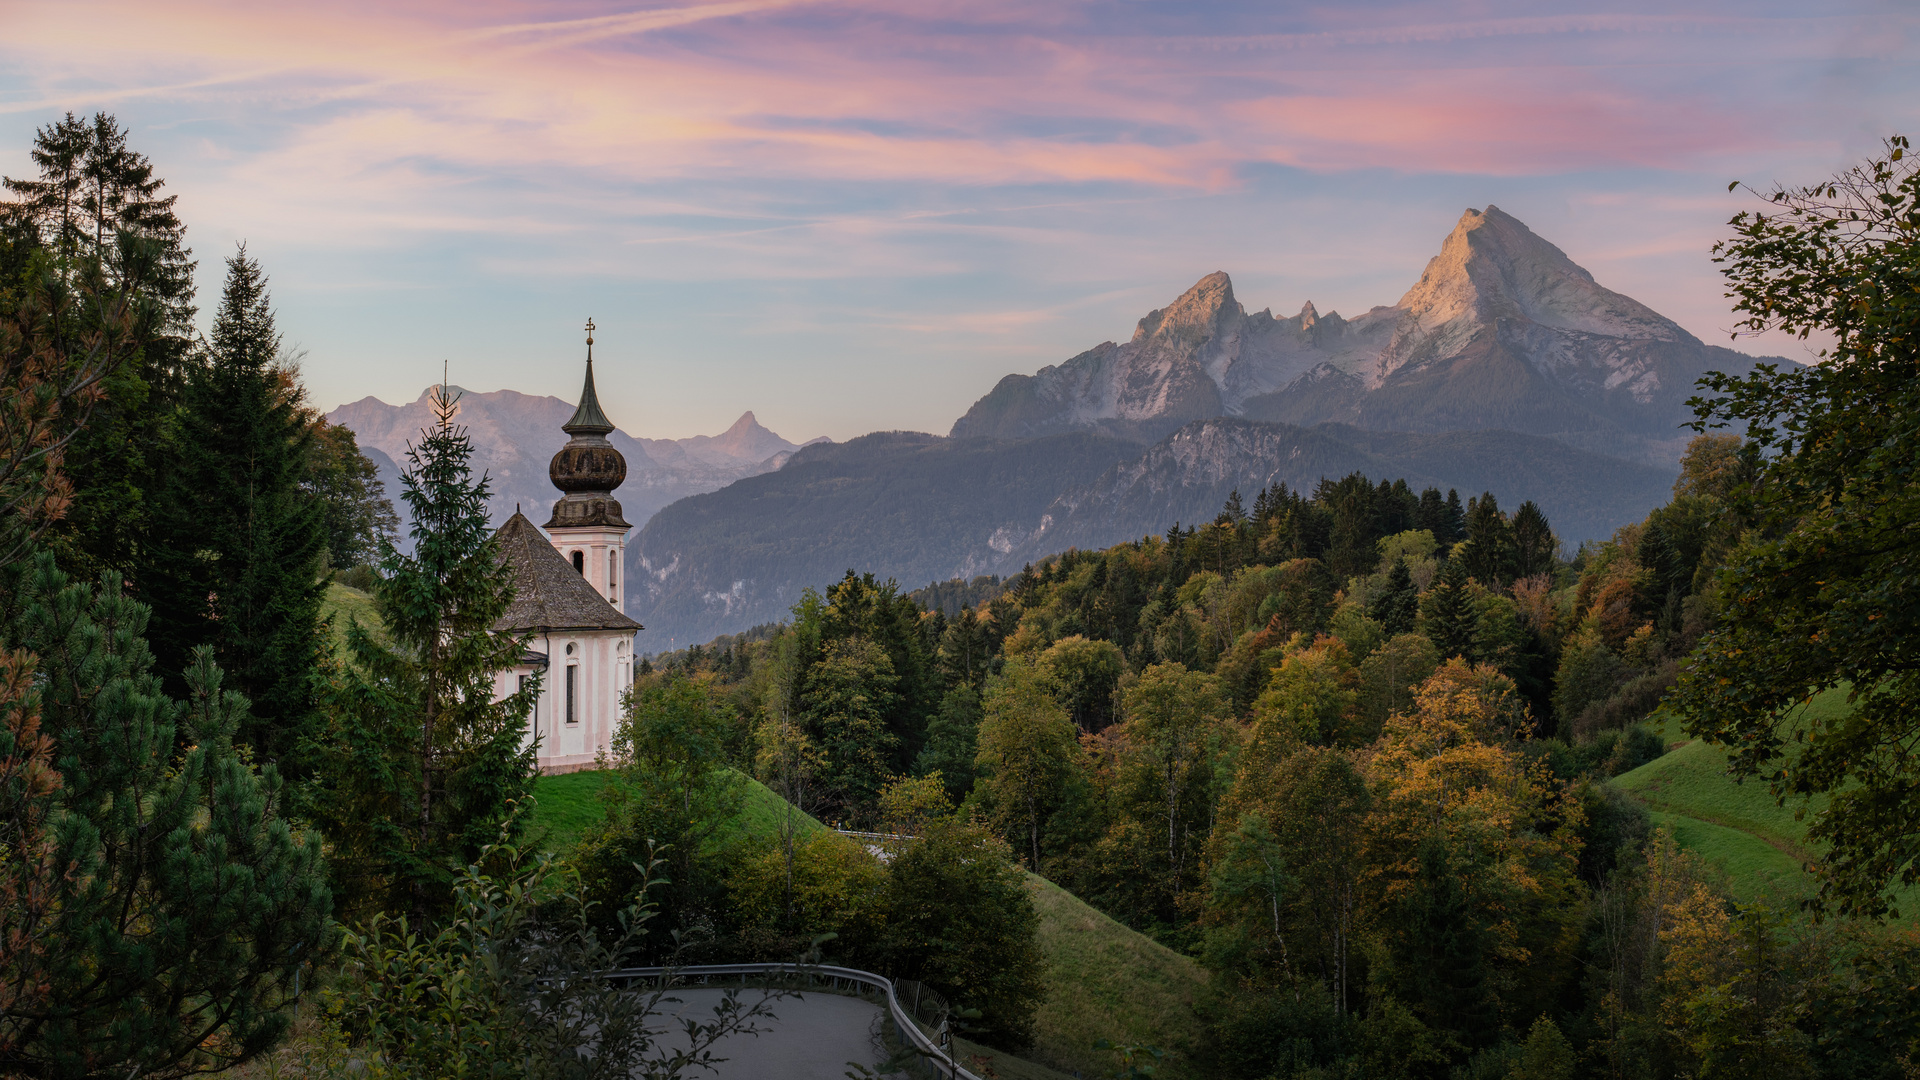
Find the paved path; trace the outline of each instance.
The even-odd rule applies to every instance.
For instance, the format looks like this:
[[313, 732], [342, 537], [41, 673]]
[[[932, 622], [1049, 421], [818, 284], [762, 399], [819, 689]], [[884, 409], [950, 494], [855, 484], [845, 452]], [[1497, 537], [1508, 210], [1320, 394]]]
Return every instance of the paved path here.
[[[797, 998], [791, 996], [769, 1003], [775, 1018], [755, 1021], [762, 1030], [758, 1036], [734, 1036], [714, 1046], [714, 1054], [727, 1058], [713, 1073], [695, 1069], [688, 1078], [710, 1077], [714, 1080], [843, 1080], [853, 1061], [873, 1068], [883, 1057], [876, 1043], [883, 1007], [861, 999], [811, 991]], [[672, 992], [684, 1005], [663, 1004], [663, 1009], [696, 1020], [707, 1020], [725, 992], [719, 989], [689, 988]], [[684, 1046], [684, 1035], [675, 1029], [662, 1038], [662, 1046]], [[758, 1000], [759, 991], [751, 989], [740, 992], [743, 1005]]]

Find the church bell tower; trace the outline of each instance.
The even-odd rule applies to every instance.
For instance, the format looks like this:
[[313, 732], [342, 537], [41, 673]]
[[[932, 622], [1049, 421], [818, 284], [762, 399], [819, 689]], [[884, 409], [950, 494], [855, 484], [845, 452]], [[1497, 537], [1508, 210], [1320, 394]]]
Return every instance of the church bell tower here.
[[594, 324], [590, 318], [586, 326], [587, 359], [584, 387], [575, 415], [561, 428], [572, 438], [550, 461], [549, 477], [563, 495], [556, 503], [545, 529], [555, 549], [617, 610], [624, 610], [624, 544], [631, 527], [611, 493], [626, 479], [625, 457], [605, 438], [615, 429], [599, 405], [594, 383], [592, 349]]

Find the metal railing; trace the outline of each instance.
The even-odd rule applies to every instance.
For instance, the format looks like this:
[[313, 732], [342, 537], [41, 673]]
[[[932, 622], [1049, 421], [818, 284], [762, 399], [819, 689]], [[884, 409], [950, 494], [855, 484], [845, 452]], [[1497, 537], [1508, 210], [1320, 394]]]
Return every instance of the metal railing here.
[[944, 1024], [941, 1030], [929, 1034], [916, 1014], [923, 991], [914, 983], [914, 1009], [902, 1004], [893, 981], [871, 972], [828, 965], [764, 963], [625, 968], [609, 973], [609, 979], [629, 982], [667, 978], [670, 985], [712, 986], [721, 980], [740, 979], [739, 985], [802, 982], [843, 990], [865, 988], [883, 995], [896, 1033], [930, 1074], [940, 1080], [982, 1080], [977, 1075], [958, 1065], [947, 1048], [937, 1043], [935, 1036], [951, 1029]]

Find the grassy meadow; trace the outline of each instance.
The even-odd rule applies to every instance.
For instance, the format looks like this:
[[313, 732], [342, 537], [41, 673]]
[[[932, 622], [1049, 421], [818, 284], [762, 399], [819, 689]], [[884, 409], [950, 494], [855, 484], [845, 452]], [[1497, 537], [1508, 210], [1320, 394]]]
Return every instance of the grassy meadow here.
[[[1825, 806], [1826, 799], [1777, 801], [1762, 779], [1737, 780], [1727, 772], [1727, 753], [1721, 748], [1687, 736], [1670, 719], [1661, 730], [1670, 749], [1667, 754], [1620, 776], [1612, 782], [1647, 805], [1656, 826], [1671, 828], [1680, 846], [1695, 851], [1727, 872], [1730, 891], [1741, 902], [1763, 901], [1791, 908], [1817, 891], [1817, 883], [1804, 866], [1819, 855], [1819, 847], [1807, 838], [1807, 822]], [[1819, 695], [1806, 706], [1805, 716], [1825, 720], [1841, 715], [1847, 710], [1846, 691], [1838, 688]], [[1920, 888], [1896, 890], [1902, 913], [1910, 918], [1920, 911]]]

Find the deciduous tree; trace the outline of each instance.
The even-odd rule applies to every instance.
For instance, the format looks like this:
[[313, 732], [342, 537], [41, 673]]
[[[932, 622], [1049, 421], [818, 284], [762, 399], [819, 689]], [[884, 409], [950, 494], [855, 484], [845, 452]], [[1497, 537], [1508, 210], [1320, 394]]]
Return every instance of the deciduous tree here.
[[[1883, 155], [1816, 185], [1771, 191], [1766, 210], [1741, 212], [1730, 221], [1736, 235], [1715, 248], [1745, 330], [1833, 335], [1821, 364], [1784, 369], [1763, 363], [1746, 375], [1709, 375], [1695, 427], [1745, 426], [1744, 462], [1759, 478], [1736, 493], [1736, 509], [1754, 524], [1721, 583], [1722, 617], [1689, 661], [1672, 702], [1691, 733], [1727, 744], [1737, 773], [1766, 779], [1779, 797], [1828, 794], [1828, 806], [1813, 815], [1809, 836], [1824, 846], [1821, 901], [1842, 912], [1885, 913], [1889, 884], [1920, 882], [1920, 759], [1909, 750], [1920, 724], [1920, 514], [1920, 486], [1913, 478], [1920, 442], [1920, 175], [1904, 138], [1893, 138]], [[1827, 721], [1795, 710], [1816, 693], [1845, 687], [1853, 705], [1846, 717]]]

